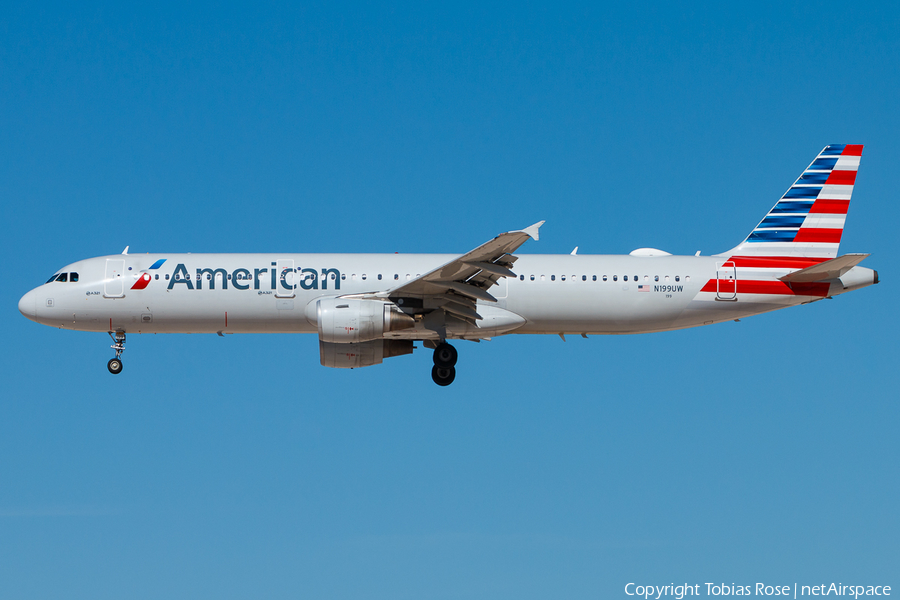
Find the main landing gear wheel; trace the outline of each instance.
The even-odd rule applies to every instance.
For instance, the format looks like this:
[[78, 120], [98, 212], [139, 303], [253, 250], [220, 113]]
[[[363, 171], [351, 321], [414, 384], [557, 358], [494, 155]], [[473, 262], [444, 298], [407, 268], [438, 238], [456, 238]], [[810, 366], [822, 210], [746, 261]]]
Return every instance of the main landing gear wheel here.
[[454, 367], [458, 359], [458, 354], [456, 349], [451, 345], [445, 342], [441, 342], [434, 350], [433, 359], [434, 364], [439, 367], [448, 368]]
[[454, 381], [456, 373], [455, 366], [458, 358], [458, 354], [455, 348], [451, 345], [445, 342], [441, 342], [436, 347], [434, 351], [433, 358], [434, 366], [432, 370], [432, 377], [434, 382], [440, 386], [445, 386], [449, 385]]
[[440, 386], [445, 386], [449, 385], [454, 381], [456, 373], [455, 367], [440, 367], [435, 365], [432, 370], [432, 378], [435, 383]]
[[124, 331], [116, 331], [115, 333], [110, 331], [108, 333], [114, 344], [110, 347], [115, 350], [115, 358], [109, 360], [107, 365], [108, 369], [111, 374], [119, 374], [123, 368], [123, 364], [121, 360], [121, 355], [124, 350], [126, 336]]

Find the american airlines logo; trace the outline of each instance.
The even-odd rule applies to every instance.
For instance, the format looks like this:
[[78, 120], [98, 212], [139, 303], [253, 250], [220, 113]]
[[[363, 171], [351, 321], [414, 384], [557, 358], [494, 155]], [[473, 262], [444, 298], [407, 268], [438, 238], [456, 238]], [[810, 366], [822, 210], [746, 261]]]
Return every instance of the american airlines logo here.
[[[146, 289], [152, 279], [150, 272], [143, 272], [134, 284], [131, 289], [136, 290]], [[166, 261], [166, 259], [159, 259], [149, 267], [148, 271], [159, 269]]]
[[[252, 289], [285, 290], [293, 290], [299, 288], [305, 290], [322, 289], [327, 291], [330, 279], [335, 290], [340, 290], [341, 274], [337, 268], [282, 268], [280, 274], [275, 262], [271, 264], [271, 268], [237, 268], [230, 272], [223, 268], [196, 268], [194, 278], [184, 264], [179, 262], [170, 278], [166, 289], [172, 290], [178, 285], [183, 285], [186, 289], [195, 290], [203, 289], [204, 280], [208, 282], [208, 289], [215, 290], [219, 284], [223, 290], [232, 285], [235, 289], [244, 290]], [[141, 284], [146, 276], [146, 282], [140, 287], [131, 289], [144, 289], [151, 279], [150, 273], [144, 273], [135, 285]]]

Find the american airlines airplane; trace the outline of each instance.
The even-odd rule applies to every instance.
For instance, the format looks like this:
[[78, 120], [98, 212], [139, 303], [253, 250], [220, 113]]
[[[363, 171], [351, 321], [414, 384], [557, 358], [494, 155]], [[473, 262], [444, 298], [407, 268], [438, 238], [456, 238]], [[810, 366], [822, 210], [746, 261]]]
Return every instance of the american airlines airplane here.
[[825, 147], [744, 241], [731, 250], [713, 256], [675, 256], [660, 250], [643, 247], [625, 255], [562, 255], [514, 255], [528, 239], [537, 240], [542, 221], [519, 231], [506, 232], [463, 255], [415, 254], [132, 254], [109, 255], [75, 262], [59, 270], [46, 283], [26, 293], [19, 302], [19, 311], [33, 321], [58, 328], [109, 333], [116, 356], [107, 362], [110, 373], [120, 374], [126, 333], [318, 333], [321, 365], [336, 368], [356, 368], [379, 364], [386, 358], [413, 353], [415, 341], [433, 350], [432, 379], [440, 386], [450, 385], [456, 376], [457, 351], [447, 340], [481, 340], [508, 334], [600, 335], [658, 332], [723, 322], [822, 299], [878, 283], [878, 272], [858, 265], [868, 254], [837, 254], [863, 146], [831, 145]]

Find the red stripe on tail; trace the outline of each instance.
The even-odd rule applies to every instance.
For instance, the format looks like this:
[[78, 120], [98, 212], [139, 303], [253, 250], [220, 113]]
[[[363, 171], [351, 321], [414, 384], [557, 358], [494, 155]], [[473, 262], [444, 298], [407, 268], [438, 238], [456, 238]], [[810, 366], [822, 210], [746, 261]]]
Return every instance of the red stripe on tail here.
[[[737, 280], [737, 294], [796, 295], [826, 297], [831, 284], [822, 282], [802, 283], [788, 283], [777, 280], [766, 281], [758, 280]], [[702, 288], [701, 292], [717, 292], [717, 279], [711, 279]], [[731, 293], [734, 280], [720, 280], [718, 289]]]
[[827, 185], [854, 185], [857, 173], [857, 171], [851, 170], [833, 170], [825, 183]]
[[850, 201], [848, 200], [835, 200], [821, 199], [815, 201], [810, 210], [810, 214], [816, 213], [823, 214], [847, 214]]
[[798, 231], [793, 241], [795, 243], [839, 243], [842, 235], [843, 229], [813, 228], [801, 228]]
[[734, 263], [736, 267], [799, 269], [815, 265], [831, 259], [825, 258], [801, 257], [777, 257], [733, 256], [727, 259]]

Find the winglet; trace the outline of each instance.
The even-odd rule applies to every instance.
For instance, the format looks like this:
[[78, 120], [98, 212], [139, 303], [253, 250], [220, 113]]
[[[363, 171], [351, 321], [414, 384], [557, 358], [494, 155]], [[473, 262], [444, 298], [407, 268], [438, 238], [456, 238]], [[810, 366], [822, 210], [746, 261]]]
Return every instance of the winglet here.
[[543, 220], [536, 223], [531, 226], [520, 231], [527, 234], [535, 241], [539, 241], [539, 228], [546, 222]]

